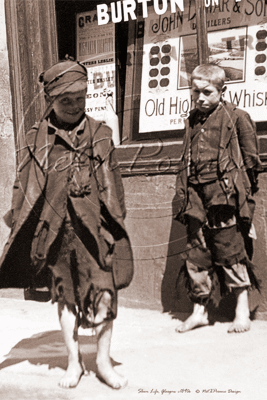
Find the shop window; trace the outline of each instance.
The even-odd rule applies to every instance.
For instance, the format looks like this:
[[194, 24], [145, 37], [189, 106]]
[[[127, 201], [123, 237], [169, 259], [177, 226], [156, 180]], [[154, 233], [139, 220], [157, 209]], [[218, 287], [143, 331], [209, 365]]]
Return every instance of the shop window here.
[[135, 141], [158, 140], [180, 140], [184, 134], [184, 121], [190, 110], [190, 88], [178, 88], [179, 80], [179, 41], [183, 20], [183, 13], [179, 9], [173, 14], [170, 9], [164, 16], [159, 16], [150, 2], [148, 6], [148, 16], [143, 19], [143, 11], [140, 5], [137, 10], [137, 21], [129, 21], [128, 53], [126, 71], [127, 79], [125, 98], [126, 104], [124, 115], [124, 131], [129, 132], [131, 126], [131, 140]]
[[[159, 128], [156, 132], [149, 131], [144, 134], [139, 132], [141, 79], [142, 75], [142, 61], [140, 57], [143, 51], [138, 51], [143, 45], [144, 33], [142, 29], [144, 24], [139, 5], [137, 9], [137, 20], [122, 21], [118, 23], [110, 23], [106, 25], [97, 25], [96, 20], [96, 5], [106, 3], [109, 7], [112, 1], [87, 1], [75, 0], [71, 1], [61, 0], [55, 0], [57, 24], [58, 44], [59, 59], [63, 59], [66, 54], [82, 62], [88, 67], [89, 85], [95, 83], [92, 93], [88, 92], [89, 100], [93, 100], [93, 107], [88, 100], [87, 113], [97, 119], [102, 119], [101, 107], [96, 106], [96, 100], [100, 97], [104, 100], [110, 88], [115, 95], [115, 110], [119, 120], [120, 144], [117, 148], [117, 156], [123, 174], [146, 173], [172, 172], [177, 169], [180, 153], [182, 130], [179, 136], [174, 131], [163, 131]], [[97, 48], [101, 48], [101, 39], [103, 34], [107, 39], [106, 46], [107, 54], [115, 54], [115, 61], [112, 55], [101, 59], [113, 60], [104, 64], [97, 56]], [[104, 90], [97, 90], [98, 76], [104, 69], [108, 70], [99, 79], [105, 80]], [[175, 147], [172, 142], [163, 143], [164, 139], [175, 140], [180, 137], [179, 142]], [[115, 77], [115, 88], [109, 87], [108, 81], [111, 77]], [[96, 116], [93, 112], [94, 107], [98, 107], [100, 112]], [[112, 43], [112, 35], [110, 31], [115, 33], [114, 49]], [[114, 63], [115, 74], [110, 68]], [[95, 60], [98, 66], [94, 73]], [[94, 26], [90, 33], [90, 23]], [[167, 72], [168, 62], [164, 67]], [[164, 77], [168, 80], [168, 72]], [[168, 55], [166, 51], [166, 60]]]
[[[114, 75], [110, 72], [102, 80], [108, 83], [112, 76], [114, 83], [114, 98], [115, 110], [118, 117], [121, 145], [117, 147], [118, 158], [123, 173], [144, 173], [177, 172], [181, 150], [182, 137], [184, 133], [184, 120], [187, 116], [191, 107], [190, 76], [193, 69], [198, 63], [196, 13], [194, 0], [184, 0], [184, 11], [170, 12], [170, 0], [136, 3], [136, 18], [131, 18], [127, 21], [112, 23], [115, 37], [112, 49], [111, 41], [99, 43], [115, 52]], [[30, 1], [10, 0], [5, 3], [14, 123], [18, 148], [25, 132], [43, 115], [45, 104], [41, 100], [42, 89], [38, 83], [39, 74], [66, 55], [77, 58], [77, 14], [92, 13], [98, 4], [118, 5], [124, 2], [109, 0], [64, 0]], [[206, 9], [206, 23], [208, 34], [209, 60], [225, 68], [227, 77], [225, 98], [250, 114], [256, 123], [260, 141], [261, 159], [267, 159], [267, 131], [266, 127], [267, 83], [266, 59], [267, 55], [267, 5], [262, 0], [257, 3], [231, 0], [220, 0]], [[156, 3], [161, 8], [168, 2], [168, 8], [161, 13], [154, 9]], [[147, 3], [148, 15], [144, 16], [142, 6]], [[97, 32], [103, 33], [104, 27], [97, 26]], [[39, 96], [40, 101], [32, 101]], [[80, 40], [81, 49], [85, 46]]]
[[89, 115], [98, 120], [104, 120], [107, 96], [112, 97], [109, 102], [116, 113], [119, 121], [119, 131], [122, 132], [124, 100], [127, 47], [128, 24], [123, 22], [115, 24], [111, 23], [102, 26], [98, 25], [96, 8], [97, 4], [105, 3], [109, 6], [112, 1], [104, 1], [59, 0], [55, 0], [57, 22], [57, 26], [59, 59], [63, 59], [67, 55], [82, 62], [88, 68], [88, 91], [86, 105], [86, 110]]
[[[148, 3], [148, 15], [144, 18], [143, 8], [139, 4], [137, 20], [129, 22], [128, 53], [126, 71], [126, 79], [123, 135], [132, 141], [145, 143], [152, 140], [174, 141], [178, 142], [184, 134], [184, 121], [187, 117], [192, 106], [190, 87], [191, 73], [198, 64], [198, 50], [195, 1], [184, 1], [184, 9], [183, 13], [178, 7], [175, 12], [171, 12], [169, 1], [165, 12], [161, 14], [155, 8], [155, 2]], [[267, 50], [267, 26], [266, 22], [267, 6], [260, 2], [248, 8], [245, 2], [237, 3], [233, 0], [221, 1], [206, 8], [206, 20], [209, 58], [209, 62], [219, 65], [226, 71], [226, 91], [224, 97], [228, 101], [247, 111], [256, 123], [261, 145], [262, 154], [266, 154], [266, 120], [267, 76], [266, 64]], [[165, 0], [162, 5], [167, 5]]]
[[[120, 142], [118, 154], [122, 169], [131, 173], [145, 171], [154, 173], [160, 172], [159, 168], [169, 172], [175, 172], [179, 163], [182, 138], [185, 131], [185, 121], [192, 107], [190, 88], [191, 72], [199, 64], [195, 4], [193, 0], [184, 1], [184, 12], [176, 6], [175, 12], [171, 11], [170, 1], [144, 2], [147, 6], [147, 16], [144, 16], [144, 4], [136, 2], [135, 18], [129, 18], [128, 22], [111, 23], [115, 38], [115, 91], [115, 110], [119, 120]], [[225, 99], [249, 112], [252, 118], [256, 121], [258, 130], [263, 137], [262, 146], [265, 141], [265, 112], [266, 92], [264, 88], [266, 81], [266, 24], [256, 9], [249, 11], [242, 2], [237, 7], [244, 7], [242, 12], [235, 12], [236, 5], [234, 0], [219, 1], [219, 5], [213, 5], [206, 9], [209, 55], [209, 61], [221, 66], [225, 69], [227, 79]], [[77, 43], [77, 15], [81, 15], [81, 26], [86, 20], [86, 11], [88, 19], [96, 9], [98, 3], [120, 8], [123, 2], [98, 0], [93, 2], [76, 0], [71, 1], [55, 0], [57, 21], [59, 57], [63, 58], [67, 54], [77, 57], [79, 45], [84, 47], [86, 57], [90, 46], [93, 53], [95, 49], [94, 43]], [[107, 27], [103, 25], [95, 26], [100, 35]], [[108, 76], [103, 78], [108, 80], [111, 75], [111, 70]], [[133, 168], [133, 159], [138, 159]], [[159, 10], [155, 9], [155, 4], [159, 4]], [[168, 4], [164, 12], [159, 11]], [[267, 13], [267, 8], [261, 12]], [[139, 162], [140, 169], [136, 168]]]

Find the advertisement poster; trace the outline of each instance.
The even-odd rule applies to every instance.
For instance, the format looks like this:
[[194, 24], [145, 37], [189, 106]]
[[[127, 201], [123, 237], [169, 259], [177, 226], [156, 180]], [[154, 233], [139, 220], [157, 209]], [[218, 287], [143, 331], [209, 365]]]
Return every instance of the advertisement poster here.
[[89, 115], [98, 120], [105, 120], [106, 102], [108, 94], [110, 102], [112, 97], [112, 105], [115, 112], [116, 110], [116, 95], [115, 72], [115, 25], [111, 22], [103, 26], [99, 26], [97, 20], [97, 16], [95, 11], [90, 11], [86, 12], [80, 13], [76, 16], [77, 59], [87, 67], [88, 73], [88, 87], [86, 103], [86, 111]]
[[[185, 2], [184, 12], [178, 10], [174, 13], [167, 12], [159, 17], [151, 7], [145, 22], [140, 114], [140, 133], [158, 131], [184, 129], [184, 119], [188, 116], [191, 106], [190, 85], [191, 73], [198, 64], [196, 26], [195, 6], [193, 2]], [[226, 83], [227, 89], [225, 95], [226, 100], [236, 104], [240, 108], [246, 110], [255, 121], [265, 121], [267, 109], [267, 79], [266, 66], [267, 44], [267, 4], [260, 0], [256, 2], [247, 1], [237, 2], [233, 0], [219, 0], [217, 4], [206, 8], [209, 55], [209, 62], [213, 63], [224, 68], [226, 75]]]

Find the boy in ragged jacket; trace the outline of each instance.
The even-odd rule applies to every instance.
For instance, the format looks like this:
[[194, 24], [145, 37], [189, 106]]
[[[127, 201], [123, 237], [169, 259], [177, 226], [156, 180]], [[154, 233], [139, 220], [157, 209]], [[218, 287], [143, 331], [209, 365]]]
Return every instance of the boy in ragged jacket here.
[[59, 383], [61, 387], [68, 388], [76, 386], [85, 371], [79, 348], [78, 337], [78, 326], [95, 327], [97, 338], [97, 355], [96, 362], [99, 376], [114, 389], [119, 389], [126, 384], [126, 379], [118, 374], [114, 369], [110, 359], [110, 348], [113, 322], [117, 314], [117, 291], [129, 285], [133, 274], [133, 266], [130, 242], [123, 221], [125, 216], [124, 193], [119, 168], [115, 160], [111, 129], [85, 114], [85, 101], [87, 90], [87, 69], [77, 62], [67, 60], [55, 64], [41, 75], [48, 109], [46, 116], [26, 134], [24, 146], [18, 150], [20, 162], [17, 169], [17, 177], [14, 185], [11, 210], [6, 218], [10, 222], [11, 232], [0, 261], [0, 287], [17, 287], [34, 289], [46, 285], [50, 288], [53, 302], [57, 302], [59, 318], [68, 353], [68, 368]]
[[236, 294], [237, 302], [234, 321], [227, 332], [244, 332], [250, 329], [250, 318], [248, 298], [248, 291], [252, 287], [259, 288], [259, 283], [255, 275], [253, 265], [250, 260], [252, 256], [252, 238], [256, 236], [252, 222], [255, 203], [251, 195], [257, 191], [257, 173], [261, 168], [255, 126], [248, 113], [223, 100], [222, 95], [225, 90], [225, 71], [216, 65], [207, 64], [196, 67], [192, 74], [192, 94], [195, 107], [188, 118], [182, 158], [183, 167], [177, 178], [176, 196], [174, 203], [177, 208], [177, 218], [187, 226], [188, 242], [184, 257], [185, 264], [180, 273], [180, 277], [184, 276], [189, 296], [194, 304], [192, 315], [175, 330], [179, 332], [184, 332], [209, 323], [207, 306], [213, 292], [216, 275], [219, 279], [222, 292], [232, 291]]

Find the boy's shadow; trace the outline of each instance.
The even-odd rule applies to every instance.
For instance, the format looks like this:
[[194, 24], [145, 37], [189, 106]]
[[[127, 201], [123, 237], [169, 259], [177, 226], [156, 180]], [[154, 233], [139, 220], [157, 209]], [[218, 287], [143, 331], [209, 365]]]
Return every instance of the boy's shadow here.
[[188, 299], [185, 287], [182, 285], [178, 285], [178, 279], [179, 273], [183, 265], [182, 253], [185, 250], [187, 237], [185, 227], [178, 220], [173, 220], [169, 240], [169, 244], [166, 265], [161, 288], [161, 299], [164, 312], [168, 312], [176, 315], [179, 319], [183, 320], [192, 312], [193, 308], [192, 304]]
[[[67, 369], [67, 352], [61, 331], [49, 331], [36, 334], [29, 338], [22, 340], [15, 345], [5, 357], [7, 358], [0, 364], [0, 369], [2, 369], [17, 364], [27, 360], [32, 364], [37, 365], [48, 365], [48, 369], [56, 368]], [[87, 371], [91, 371], [97, 374], [96, 360], [97, 346], [97, 341], [96, 336], [87, 336], [79, 335], [79, 341], [81, 354]], [[114, 366], [121, 364], [111, 359], [112, 365]]]

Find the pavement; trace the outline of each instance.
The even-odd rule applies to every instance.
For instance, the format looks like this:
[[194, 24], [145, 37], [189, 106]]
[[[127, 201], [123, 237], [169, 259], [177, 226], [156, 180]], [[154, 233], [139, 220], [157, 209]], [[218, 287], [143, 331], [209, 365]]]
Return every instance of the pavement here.
[[105, 400], [144, 400], [151, 399], [190, 400], [215, 399], [262, 400], [267, 398], [267, 321], [254, 320], [250, 331], [242, 334], [228, 334], [227, 329], [230, 322], [216, 322], [212, 325], [181, 334], [174, 332], [180, 321], [169, 314], [154, 310], [119, 307], [118, 317], [114, 324], [111, 355], [116, 371], [128, 377], [128, 387], [118, 391], [111, 389], [97, 378], [95, 362], [96, 352], [96, 339], [90, 330], [79, 329], [79, 338], [84, 361], [90, 374], [82, 377], [77, 387], [73, 389], [63, 389], [58, 386], [58, 382], [67, 365], [67, 356], [58, 321], [56, 305], [23, 300], [23, 292], [1, 290], [0, 295], [0, 400]]

